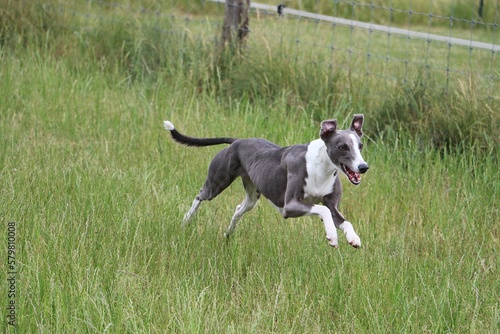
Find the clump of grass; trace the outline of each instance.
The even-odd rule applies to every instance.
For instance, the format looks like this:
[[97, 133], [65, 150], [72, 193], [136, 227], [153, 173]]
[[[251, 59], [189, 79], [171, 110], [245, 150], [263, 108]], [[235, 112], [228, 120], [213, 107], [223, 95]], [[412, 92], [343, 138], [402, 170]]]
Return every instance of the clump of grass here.
[[444, 89], [436, 89], [436, 85], [432, 85], [432, 78], [428, 77], [424, 79], [420, 77], [413, 81], [399, 84], [390, 90], [380, 106], [374, 110], [372, 116], [376, 119], [379, 136], [392, 129], [405, 128], [418, 142], [426, 142], [438, 148], [462, 148], [474, 146], [482, 150], [496, 151], [499, 141], [498, 135], [495, 129], [498, 125], [499, 113], [495, 111], [494, 102], [486, 99], [476, 98], [477, 89], [474, 85], [474, 81], [472, 77], [466, 82], [459, 80], [456, 90], [451, 92]]
[[271, 52], [267, 54], [260, 52], [250, 52], [246, 54], [241, 54], [236, 58], [226, 58], [217, 64], [215, 68], [217, 79], [216, 85], [221, 94], [235, 98], [245, 96], [252, 101], [265, 99], [268, 104], [272, 104], [277, 100], [282, 100], [286, 102], [287, 111], [292, 112], [307, 110], [312, 113], [314, 119], [319, 120], [327, 114], [331, 115], [333, 107], [339, 105], [343, 97], [344, 91], [340, 91], [335, 87], [340, 79], [345, 80], [345, 75], [331, 71], [325, 71], [322, 62], [299, 62], [278, 52]]
[[26, 46], [30, 44], [34, 44], [39, 47], [43, 47], [49, 40], [54, 40], [67, 32], [70, 20], [70, 15], [62, 7], [39, 1], [27, 1], [3, 0], [0, 9], [0, 46], [12, 48], [18, 46]]
[[132, 16], [125, 16], [119, 20], [100, 22], [97, 27], [87, 31], [82, 31], [79, 40], [79, 48], [82, 53], [87, 53], [102, 69], [124, 73], [132, 79], [151, 81], [170, 79], [177, 79], [182, 75], [192, 79], [198, 76], [199, 72], [205, 70], [207, 55], [207, 49], [203, 44], [203, 39], [193, 38], [190, 31], [179, 27], [179, 23], [168, 17], [157, 18], [156, 22], [151, 22]]
[[236, 58], [226, 59], [222, 66], [216, 67], [218, 77], [217, 86], [220, 94], [236, 99], [243, 96], [253, 101], [264, 99], [270, 105], [279, 100], [285, 100], [287, 112], [299, 112], [307, 110], [315, 121], [355, 112], [368, 113], [377, 125], [372, 130], [372, 135], [388, 138], [386, 134], [393, 130], [403, 128], [418, 142], [430, 144], [439, 149], [474, 146], [479, 149], [496, 151], [499, 141], [496, 129], [499, 117], [497, 109], [498, 102], [478, 95], [481, 90], [480, 81], [471, 74], [464, 79], [459, 79], [448, 86], [441, 86], [432, 74], [423, 70], [408, 75], [409, 80], [397, 82], [380, 95], [368, 92], [364, 94], [366, 87], [360, 78], [332, 70], [325, 71], [325, 64], [320, 60], [316, 63], [304, 61], [298, 61], [274, 52], [265, 55], [252, 51], [245, 55], [240, 55]]

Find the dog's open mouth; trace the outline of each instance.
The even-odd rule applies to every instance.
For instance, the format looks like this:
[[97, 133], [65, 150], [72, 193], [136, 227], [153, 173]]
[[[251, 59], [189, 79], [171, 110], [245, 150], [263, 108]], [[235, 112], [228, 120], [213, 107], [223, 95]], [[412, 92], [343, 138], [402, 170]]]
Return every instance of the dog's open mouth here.
[[340, 165], [341, 165], [343, 171], [348, 178], [351, 183], [355, 185], [358, 185], [361, 181], [361, 177], [360, 173], [355, 172], [345, 165], [341, 163]]

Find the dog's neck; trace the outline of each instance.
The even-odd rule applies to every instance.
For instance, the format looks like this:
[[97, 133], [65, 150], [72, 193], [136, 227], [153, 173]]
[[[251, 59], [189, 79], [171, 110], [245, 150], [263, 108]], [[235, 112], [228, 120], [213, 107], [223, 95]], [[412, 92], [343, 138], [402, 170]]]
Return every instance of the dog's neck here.
[[304, 199], [310, 198], [314, 201], [322, 198], [333, 191], [333, 185], [337, 177], [337, 169], [328, 156], [324, 140], [318, 139], [311, 142], [307, 145], [306, 160], [306, 166], [307, 176], [305, 181], [304, 194]]
[[307, 149], [306, 158], [306, 162], [308, 175], [315, 174], [319, 176], [323, 176], [335, 174], [336, 175], [339, 169], [330, 159], [327, 153], [327, 148], [325, 143], [322, 139], [318, 139], [309, 143]]
[[338, 168], [334, 165], [328, 156], [327, 151], [326, 153], [327, 148], [323, 140], [319, 139], [312, 142], [308, 145], [305, 157], [306, 161], [306, 177], [304, 191], [304, 198], [312, 198], [313, 201], [320, 199], [327, 194], [331, 193], [338, 174], [337, 171]]

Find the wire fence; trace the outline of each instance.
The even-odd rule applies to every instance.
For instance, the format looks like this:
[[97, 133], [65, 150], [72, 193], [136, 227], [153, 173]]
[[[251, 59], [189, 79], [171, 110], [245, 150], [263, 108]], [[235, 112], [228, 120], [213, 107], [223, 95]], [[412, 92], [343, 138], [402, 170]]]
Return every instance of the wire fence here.
[[[474, 80], [483, 84], [479, 94], [489, 99], [500, 100], [500, 64], [498, 57], [500, 50], [500, 2], [489, 3], [488, 11], [494, 11], [492, 22], [484, 22], [472, 12], [470, 19], [453, 16], [455, 1], [449, 1], [449, 16], [436, 14], [431, 11], [426, 13], [412, 10], [412, 1], [408, 2], [406, 9], [376, 5], [374, 1], [364, 3], [353, 1], [335, 0], [335, 4], [351, 6], [351, 19], [297, 10], [283, 6], [283, 2], [276, 6], [257, 3], [251, 3], [251, 9], [257, 16], [262, 15], [280, 17], [284, 25], [295, 20], [295, 34], [286, 33], [281, 30], [267, 33], [274, 35], [273, 40], [292, 39], [298, 48], [307, 49], [319, 54], [327, 52], [331, 54], [330, 61], [322, 60], [326, 70], [345, 71], [367, 78], [374, 77], [386, 79], [396, 84], [409, 82], [419, 77], [432, 78], [434, 87], [446, 90], [454, 87], [452, 83]], [[366, 23], [355, 19], [354, 11], [360, 7], [368, 7], [369, 18]], [[391, 18], [396, 13], [408, 16], [404, 23], [392, 23]], [[388, 17], [386, 25], [373, 23], [381, 20], [380, 16]], [[223, 6], [226, 0], [208, 0]], [[412, 25], [412, 21], [421, 22]], [[260, 24], [258, 19], [254, 26]]]
[[[371, 79], [376, 78], [386, 83], [389, 90], [392, 85], [402, 84], [419, 79], [431, 80], [436, 89], [453, 90], [457, 82], [473, 82], [480, 87], [478, 94], [483, 98], [500, 101], [500, 1], [488, 2], [489, 21], [480, 20], [474, 12], [469, 19], [452, 14], [457, 0], [441, 1], [441, 5], [449, 3], [449, 15], [434, 13], [431, 0], [430, 11], [426, 13], [413, 10], [411, 0], [406, 8], [380, 5], [373, 1], [364, 3], [355, 1], [335, 0], [337, 8], [344, 8], [331, 16], [288, 8], [283, 1], [278, 1], [275, 5], [251, 3], [250, 33], [247, 48], [266, 48], [269, 43], [292, 46], [283, 48], [282, 52], [290, 59], [302, 59], [324, 67], [325, 72], [345, 72], [358, 77], [358, 82], [366, 82], [365, 90], [370, 90]], [[144, 15], [149, 19], [167, 17], [182, 24], [178, 31], [191, 26], [204, 26], [213, 33], [211, 39], [216, 43], [223, 24], [225, 0], [207, 0], [193, 5], [193, 14], [175, 9], [175, 3], [155, 10], [110, 2], [100, 1], [92, 3], [101, 6], [107, 13], [73, 10], [74, 14], [89, 19], [114, 20], [113, 11]], [[368, 13], [364, 21], [356, 20], [355, 10], [360, 8]], [[155, 28], [162, 32], [176, 33], [175, 25], [166, 30], [160, 24]], [[408, 18], [395, 22], [391, 19], [397, 14]], [[65, 4], [64, 11], [72, 10]]]

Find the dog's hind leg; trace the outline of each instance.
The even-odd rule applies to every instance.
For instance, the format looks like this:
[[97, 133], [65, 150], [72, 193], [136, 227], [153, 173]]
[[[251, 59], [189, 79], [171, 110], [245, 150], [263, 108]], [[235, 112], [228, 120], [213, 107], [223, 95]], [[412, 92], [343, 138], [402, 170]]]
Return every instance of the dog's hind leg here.
[[199, 193], [193, 201], [191, 207], [188, 212], [184, 215], [183, 224], [186, 225], [196, 212], [203, 201], [209, 201], [216, 197], [224, 190], [239, 176], [240, 168], [239, 162], [233, 158], [227, 148], [217, 154], [210, 164], [207, 177], [203, 186]]
[[199, 195], [194, 198], [192, 205], [188, 212], [187, 211], [183, 218], [183, 225], [185, 225], [190, 221], [191, 217], [195, 214], [199, 207], [202, 201], [200, 199]]
[[243, 178], [243, 182], [246, 194], [244, 201], [239, 205], [238, 205], [232, 218], [230, 224], [224, 234], [226, 238], [230, 236], [236, 228], [238, 223], [241, 219], [244, 214], [254, 208], [260, 197], [260, 194], [253, 183], [247, 178]]
[[233, 182], [236, 177], [237, 176], [233, 175], [226, 174], [222, 177], [214, 178], [209, 176], [205, 182], [203, 187], [193, 201], [191, 207], [188, 212], [184, 216], [183, 221], [183, 225], [186, 225], [197, 211], [202, 202], [206, 200], [211, 200], [218, 195]]

